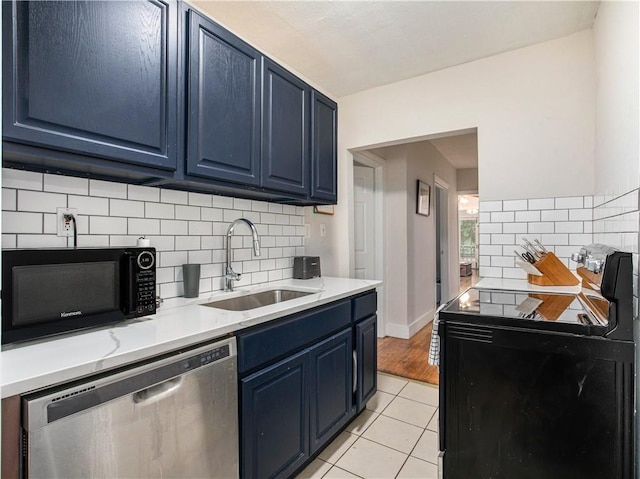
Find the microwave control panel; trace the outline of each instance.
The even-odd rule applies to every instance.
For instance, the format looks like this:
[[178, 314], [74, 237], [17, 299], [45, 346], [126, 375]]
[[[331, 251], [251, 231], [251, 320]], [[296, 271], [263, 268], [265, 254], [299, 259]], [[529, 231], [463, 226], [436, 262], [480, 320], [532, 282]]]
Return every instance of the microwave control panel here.
[[142, 249], [133, 252], [133, 254], [130, 258], [130, 282], [131, 286], [129, 312], [128, 313], [133, 317], [155, 314], [156, 310], [156, 261], [155, 250], [151, 249]]

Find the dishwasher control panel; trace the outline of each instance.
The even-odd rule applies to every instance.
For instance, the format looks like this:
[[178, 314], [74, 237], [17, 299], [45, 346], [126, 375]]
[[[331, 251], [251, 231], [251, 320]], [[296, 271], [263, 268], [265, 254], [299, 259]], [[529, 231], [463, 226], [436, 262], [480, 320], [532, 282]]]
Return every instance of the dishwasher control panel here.
[[225, 358], [230, 356], [230, 349], [229, 345], [225, 345], [200, 354], [189, 359], [184, 362], [189, 362], [189, 369], [193, 369], [194, 367], [203, 366], [217, 361]]

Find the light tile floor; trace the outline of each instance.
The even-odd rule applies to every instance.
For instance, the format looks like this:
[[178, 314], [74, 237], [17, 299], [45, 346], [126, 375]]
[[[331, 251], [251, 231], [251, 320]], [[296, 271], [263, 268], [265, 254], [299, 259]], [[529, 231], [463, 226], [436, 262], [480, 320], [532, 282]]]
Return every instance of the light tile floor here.
[[378, 392], [369, 402], [366, 409], [305, 469], [295, 479], [345, 479], [352, 478], [375, 479], [437, 479], [438, 387], [413, 381], [379, 372], [378, 377]]

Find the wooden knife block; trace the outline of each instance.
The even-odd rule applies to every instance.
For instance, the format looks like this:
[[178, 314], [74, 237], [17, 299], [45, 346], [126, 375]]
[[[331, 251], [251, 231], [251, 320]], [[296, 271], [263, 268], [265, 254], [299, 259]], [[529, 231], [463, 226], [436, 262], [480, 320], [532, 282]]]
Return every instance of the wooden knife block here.
[[571, 286], [578, 285], [580, 281], [557, 257], [554, 253], [549, 252], [533, 264], [543, 275], [539, 276], [528, 274], [528, 281], [529, 283], [541, 286]]

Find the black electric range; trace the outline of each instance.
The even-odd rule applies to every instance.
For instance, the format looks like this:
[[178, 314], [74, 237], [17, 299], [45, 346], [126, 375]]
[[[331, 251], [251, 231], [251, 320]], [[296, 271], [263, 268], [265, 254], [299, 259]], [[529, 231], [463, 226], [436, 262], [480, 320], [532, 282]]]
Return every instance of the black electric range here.
[[632, 271], [631, 254], [601, 247], [605, 253], [604, 268], [597, 274], [583, 269], [586, 287], [576, 294], [513, 291], [471, 288], [452, 301], [440, 312], [438, 332], [440, 337], [440, 447], [445, 479], [629, 479], [634, 477], [634, 367]]

